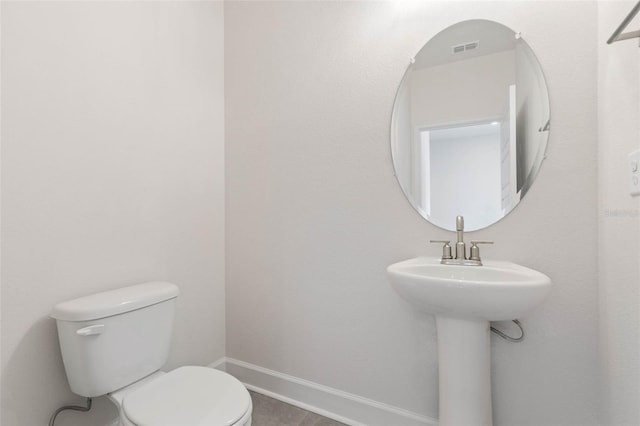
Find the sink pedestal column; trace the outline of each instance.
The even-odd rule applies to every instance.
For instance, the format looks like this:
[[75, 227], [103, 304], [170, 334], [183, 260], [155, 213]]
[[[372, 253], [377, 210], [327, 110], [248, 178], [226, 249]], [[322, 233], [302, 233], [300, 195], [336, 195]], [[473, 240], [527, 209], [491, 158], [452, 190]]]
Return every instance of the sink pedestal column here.
[[490, 377], [490, 326], [489, 321], [460, 319], [436, 316], [439, 366], [439, 426], [492, 426], [491, 388]]

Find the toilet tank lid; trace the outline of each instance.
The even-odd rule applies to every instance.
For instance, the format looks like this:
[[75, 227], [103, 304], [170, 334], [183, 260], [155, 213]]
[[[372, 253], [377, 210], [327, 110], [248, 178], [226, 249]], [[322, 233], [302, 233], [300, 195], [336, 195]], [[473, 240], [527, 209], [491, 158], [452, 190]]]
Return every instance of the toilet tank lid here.
[[172, 299], [179, 295], [179, 290], [176, 285], [168, 282], [154, 281], [116, 289], [86, 296], [59, 303], [53, 309], [50, 316], [56, 320], [71, 321], [84, 321], [103, 318], [131, 311]]

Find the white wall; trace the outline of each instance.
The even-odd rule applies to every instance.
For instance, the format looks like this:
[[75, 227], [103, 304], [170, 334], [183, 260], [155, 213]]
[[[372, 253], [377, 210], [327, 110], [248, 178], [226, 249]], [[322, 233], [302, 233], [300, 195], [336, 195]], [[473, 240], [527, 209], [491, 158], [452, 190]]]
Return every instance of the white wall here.
[[[598, 11], [599, 27], [598, 42], [599, 70], [598, 80], [599, 168], [599, 268], [600, 346], [603, 385], [600, 391], [604, 410], [603, 425], [640, 425], [640, 297], [640, 197], [631, 197], [628, 192], [629, 168], [626, 154], [640, 148], [640, 51], [637, 40], [622, 41], [607, 45], [606, 41], [634, 5], [636, 1], [606, 2], [599, 3]], [[637, 30], [640, 26], [639, 17], [626, 30]]]
[[[207, 364], [225, 354], [224, 280], [223, 3], [214, 2], [53, 2], [2, 2], [2, 369], [2, 425], [44, 425], [57, 406], [84, 401], [69, 391], [59, 353], [54, 321], [48, 318], [51, 307], [59, 301], [129, 284], [156, 279], [174, 281], [181, 289], [169, 367], [184, 363]], [[112, 415], [103, 399], [89, 415], [62, 414], [55, 425], [97, 424]]]
[[429, 246], [428, 239], [452, 236], [426, 222], [408, 205], [394, 177], [388, 139], [393, 99], [409, 58], [434, 34], [460, 20], [475, 18], [496, 20], [521, 33], [538, 56], [549, 85], [553, 126], [547, 159], [533, 187], [516, 209], [498, 224], [468, 236], [497, 242], [483, 253], [486, 258], [511, 260], [546, 272], [556, 284], [547, 302], [523, 321], [529, 337], [521, 344], [492, 341], [495, 425], [598, 425], [597, 339], [596, 46], [596, 5], [592, 2], [511, 2], [233, 2], [225, 5], [225, 32], [227, 193], [227, 356], [389, 404], [427, 416], [437, 417], [437, 369], [434, 318], [419, 314], [394, 294], [385, 277], [385, 267], [396, 261], [420, 255], [439, 255], [439, 247]]

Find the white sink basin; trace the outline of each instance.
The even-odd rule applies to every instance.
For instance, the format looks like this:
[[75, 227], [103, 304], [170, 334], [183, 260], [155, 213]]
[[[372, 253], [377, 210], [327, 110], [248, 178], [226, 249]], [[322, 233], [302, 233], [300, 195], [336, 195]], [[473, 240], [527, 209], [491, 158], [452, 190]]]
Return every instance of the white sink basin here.
[[387, 272], [390, 282], [399, 295], [422, 311], [432, 314], [450, 317], [493, 321], [510, 320], [526, 314], [541, 303], [551, 290], [551, 280], [546, 275], [531, 269], [510, 262], [494, 261], [485, 261], [483, 266], [441, 265], [439, 259], [422, 257], [395, 263], [388, 267]]
[[387, 274], [392, 285], [399, 295], [422, 311], [436, 316], [439, 368], [439, 426], [492, 426], [490, 364], [490, 321], [512, 320], [524, 315], [541, 303], [550, 292], [552, 280], [540, 272], [509, 262], [485, 261], [483, 266], [442, 265], [439, 258], [416, 258], [393, 264], [387, 268]]

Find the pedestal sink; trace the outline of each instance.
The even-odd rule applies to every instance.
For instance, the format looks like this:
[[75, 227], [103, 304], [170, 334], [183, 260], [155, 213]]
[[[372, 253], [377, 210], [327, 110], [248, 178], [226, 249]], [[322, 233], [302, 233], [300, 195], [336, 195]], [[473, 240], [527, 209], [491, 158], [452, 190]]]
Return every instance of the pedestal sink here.
[[550, 292], [551, 280], [544, 274], [510, 262], [494, 261], [484, 261], [484, 266], [442, 265], [439, 259], [423, 257], [395, 263], [387, 268], [388, 277], [393, 287], [401, 297], [422, 311], [436, 316], [439, 369], [439, 426], [492, 426], [490, 370], [490, 321], [511, 320], [526, 314], [540, 304]]

